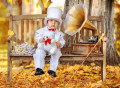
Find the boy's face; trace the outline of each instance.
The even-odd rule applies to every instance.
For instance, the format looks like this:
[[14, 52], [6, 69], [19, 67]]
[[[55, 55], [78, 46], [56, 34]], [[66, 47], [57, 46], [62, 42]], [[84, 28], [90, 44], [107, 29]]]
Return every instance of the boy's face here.
[[48, 27], [52, 29], [56, 29], [59, 25], [59, 21], [52, 19], [48, 20], [47, 23]]

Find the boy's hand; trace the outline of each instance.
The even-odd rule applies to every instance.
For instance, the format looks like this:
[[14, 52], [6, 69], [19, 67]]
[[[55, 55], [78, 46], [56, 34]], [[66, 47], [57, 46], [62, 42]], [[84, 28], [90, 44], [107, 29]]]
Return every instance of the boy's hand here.
[[56, 44], [58, 49], [61, 45], [61, 43], [60, 42], [56, 42]]
[[40, 42], [45, 42], [44, 38], [42, 38], [41, 37]]

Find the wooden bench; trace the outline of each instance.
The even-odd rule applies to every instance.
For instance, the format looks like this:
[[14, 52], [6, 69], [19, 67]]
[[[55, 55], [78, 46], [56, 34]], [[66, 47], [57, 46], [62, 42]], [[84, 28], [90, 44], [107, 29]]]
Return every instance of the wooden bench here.
[[[7, 81], [9, 82], [12, 78], [12, 61], [15, 60], [33, 60], [33, 56], [31, 55], [13, 55], [10, 53], [14, 46], [18, 44], [20, 44], [24, 42], [28, 42], [29, 44], [36, 45], [36, 42], [34, 40], [35, 31], [40, 28], [44, 26], [43, 23], [43, 21], [46, 16], [46, 14], [41, 14], [37, 15], [28, 15], [14, 16], [10, 15], [10, 18], [9, 29], [13, 30], [15, 34], [14, 36], [9, 36], [7, 42], [8, 40], [8, 56], [7, 73]], [[83, 30], [81, 32], [81, 37], [79, 37], [80, 35], [80, 33], [78, 33], [75, 35], [74, 36], [70, 36], [66, 34], [65, 35], [66, 44], [65, 44], [64, 48], [61, 49], [63, 54], [61, 58], [60, 57], [60, 62], [63, 61], [77, 61], [84, 60], [87, 55], [79, 55], [72, 54], [72, 44], [76, 43], [77, 42], [82, 40], [82, 41], [86, 39], [92, 35], [95, 34], [90, 31], [92, 30], [87, 31]], [[100, 48], [101, 52], [100, 54], [96, 54], [90, 55], [88, 59], [86, 60], [90, 60], [94, 61], [97, 60], [101, 62], [101, 77], [103, 81], [106, 81], [106, 41], [101, 41], [100, 45], [101, 49]], [[95, 24], [98, 29], [98, 33], [100, 37], [103, 32], [104, 32], [104, 18], [102, 17], [89, 16], [88, 19], [94, 24]], [[58, 29], [61, 30], [63, 33], [64, 31], [63, 25]], [[46, 60], [48, 60], [51, 58], [48, 56], [47, 55]], [[64, 21], [64, 16], [63, 18], [63, 23]]]

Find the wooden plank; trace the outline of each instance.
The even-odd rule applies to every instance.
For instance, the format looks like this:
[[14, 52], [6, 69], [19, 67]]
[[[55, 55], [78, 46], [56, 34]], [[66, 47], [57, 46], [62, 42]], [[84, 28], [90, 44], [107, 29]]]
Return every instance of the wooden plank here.
[[[34, 30], [36, 33], [37, 29], [37, 20], [34, 20]], [[34, 40], [34, 45], [36, 45], [37, 44]], [[35, 34], [34, 35], [35, 37]]]
[[101, 33], [104, 33], [104, 18], [105, 17], [101, 16]]
[[37, 29], [41, 28], [40, 27], [40, 23], [38, 22], [40, 22], [38, 18], [37, 20]]
[[61, 25], [60, 30], [62, 33], [64, 28], [63, 25], [64, 19]]
[[62, 50], [60, 51], [72, 51], [72, 47], [64, 47], [60, 49]]
[[105, 8], [105, 1], [107, 0], [101, 0], [101, 16], [104, 16]]
[[[60, 57], [86, 57], [88, 55], [82, 54], [64, 54]], [[17, 59], [24, 57], [27, 58], [28, 56], [28, 60], [31, 56], [33, 59], [33, 55], [11, 55], [11, 60], [13, 57]], [[103, 54], [91, 54], [90, 57], [99, 57], [103, 57]], [[47, 57], [50, 57], [50, 55], [47, 55]], [[103, 59], [104, 58], [102, 58], [102, 59]]]
[[18, 45], [19, 44], [21, 44], [21, 24], [21, 20], [19, 21], [18, 22], [18, 39], [19, 41], [20, 40], [19, 42], [18, 40]]
[[23, 15], [13, 16], [13, 21], [16, 20], [25, 20], [38, 19], [42, 19], [46, 17], [46, 14], [36, 14], [32, 15]]
[[10, 15], [9, 26], [9, 30], [12, 30], [12, 25], [13, 25], [12, 21], [13, 17], [14, 16]]
[[95, 16], [88, 16], [88, 19], [91, 21], [101, 21], [101, 17]]
[[15, 28], [14, 26], [15, 30], [15, 40], [17, 45], [18, 43], [18, 21], [14, 21]]
[[[92, 35], [95, 35], [95, 33], [92, 29]], [[92, 21], [92, 24], [95, 25], [95, 21]]]
[[79, 42], [79, 33], [80, 32], [76, 33], [76, 43]]
[[97, 26], [98, 32], [98, 37], [99, 39], [101, 35], [100, 34], [100, 30], [101, 32], [100, 27], [100, 22], [97, 22]]
[[[13, 21], [21, 20], [25, 20], [38, 19], [44, 19], [46, 16], [46, 14], [40, 14], [38, 15], [23, 15], [17, 16], [13, 16]], [[92, 20], [95, 21], [96, 20], [97, 21], [101, 21], [100, 18], [101, 17], [95, 16], [88, 16], [88, 19], [92, 21]], [[65, 18], [65, 14], [64, 17], [62, 18]]]
[[90, 30], [86, 30], [86, 41], [88, 41], [88, 39], [90, 36]]
[[80, 33], [81, 33], [80, 42], [83, 42], [84, 40], [84, 30], [81, 30]]
[[98, 0], [98, 9], [97, 7], [98, 13], [97, 11], [97, 16], [102, 16], [102, 12], [105, 11], [103, 9], [104, 7], [102, 5], [102, 0]]
[[[11, 64], [12, 65], [10, 57], [11, 46], [12, 42], [11, 44], [9, 40], [8, 42], [8, 46], [7, 59], [7, 82], [11, 82], [10, 81], [12, 77], [11, 72], [11, 66], [12, 68]], [[9, 30], [12, 30], [12, 15], [10, 15], [10, 21], [9, 26]]]
[[8, 81], [9, 83], [12, 78], [12, 61], [9, 57], [7, 67], [7, 83]]
[[99, 13], [99, 3], [100, 5], [99, 1], [101, 0], [91, 0], [93, 1], [92, 5], [92, 9], [91, 14], [93, 16], [100, 16], [98, 15]]
[[25, 19], [24, 22], [24, 42], [27, 42], [27, 23]]
[[32, 44], [32, 20], [29, 20], [29, 44]]
[[36, 32], [37, 30], [37, 20], [34, 20], [34, 28]]
[[39, 19], [39, 28], [42, 28], [43, 26], [42, 19]]
[[[13, 21], [13, 31], [15, 35], [15, 38], [17, 36], [17, 32], [16, 25], [16, 21]], [[16, 45], [16, 42], [12, 41], [13, 42], [13, 46]], [[16, 39], [15, 41], [17, 41]]]
[[65, 35], [65, 39], [66, 43], [65, 46], [68, 47], [68, 34]]
[[34, 20], [30, 20], [32, 21], [32, 29], [31, 27], [32, 33], [32, 41], [31, 39], [32, 43], [33, 45], [35, 41], [34, 39], [35, 35], [36, 30], [35, 32], [34, 25]]
[[102, 73], [103, 71], [102, 75], [103, 73], [102, 77], [103, 75], [102, 79], [104, 83], [106, 80], [106, 40], [104, 40], [103, 43], [103, 55], [104, 53], [103, 60], [103, 70]]
[[74, 36], [71, 36], [71, 39], [70, 48], [74, 42]]
[[[60, 61], [81, 61], [82, 60], [83, 61], [87, 55], [73, 55], [67, 54], [63, 54], [60, 59]], [[11, 60], [33, 60], [33, 56], [11, 56]], [[103, 55], [101, 54], [97, 55], [90, 55], [87, 60], [88, 61], [92, 61], [90, 60], [94, 61], [97, 60], [102, 61], [103, 59]], [[45, 60], [50, 60], [50, 56], [46, 56]]]
[[[103, 32], [104, 34], [104, 18], [105, 17], [101, 16], [101, 36], [102, 34]], [[101, 47], [103, 47], [103, 41], [101, 41]], [[101, 48], [101, 49], [103, 53], [103, 48]]]
[[87, 42], [88, 38], [86, 38], [90, 35], [87, 35], [87, 31], [90, 31], [85, 29], [84, 30], [84, 41]]
[[[13, 24], [13, 20], [12, 22], [13, 17], [14, 16], [10, 15], [10, 18], [9, 23], [10, 21], [9, 26], [9, 30], [13, 30], [13, 26], [12, 28]], [[11, 47], [10, 45], [11, 50], [13, 47], [12, 48], [13, 44], [13, 35], [12, 37], [12, 41], [10, 43]]]
[[89, 7], [88, 12], [88, 16], [91, 16], [92, 10], [92, 6], [93, 0], [89, 0]]
[[22, 43], [24, 43], [24, 20], [21, 20], [21, 39], [22, 37], [21, 42]]
[[84, 4], [84, 0], [80, 0], [82, 1], [80, 2]]

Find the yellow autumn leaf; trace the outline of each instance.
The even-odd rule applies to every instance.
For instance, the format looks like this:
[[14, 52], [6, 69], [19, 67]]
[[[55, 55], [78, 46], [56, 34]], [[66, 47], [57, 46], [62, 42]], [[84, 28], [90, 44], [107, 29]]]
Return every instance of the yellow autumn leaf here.
[[77, 84], [76, 87], [79, 87], [81, 85]]
[[113, 82], [109, 81], [104, 84], [113, 84], [111, 83]]
[[25, 4], [27, 7], [27, 3], [28, 5], [29, 0], [25, 0]]
[[57, 86], [62, 87], [64, 86], [64, 84], [60, 84]]
[[118, 64], [119, 65], [120, 67], [120, 64]]
[[112, 87], [117, 88], [118, 87], [119, 88], [120, 87], [120, 83], [119, 83], [114, 86]]
[[8, 35], [11, 36], [9, 35], [14, 35], [14, 32], [12, 30], [8, 30]]
[[44, 8], [47, 2], [47, 0], [43, 0]]
[[12, 0], [7, 0], [9, 4], [10, 3], [12, 6]]
[[88, 66], [84, 66], [83, 69], [84, 72], [90, 72], [91, 70]]
[[44, 7], [47, 8], [49, 7], [51, 3], [49, 2], [48, 2], [44, 4]]
[[36, 4], [36, 6], [37, 8], [40, 4], [38, 1]]
[[50, 6], [51, 2], [47, 1], [48, 0], [43, 0], [44, 7], [47, 8]]
[[90, 65], [93, 66], [95, 66], [95, 63], [91, 63]]
[[115, 40], [115, 47], [118, 54], [120, 57], [120, 40]]

